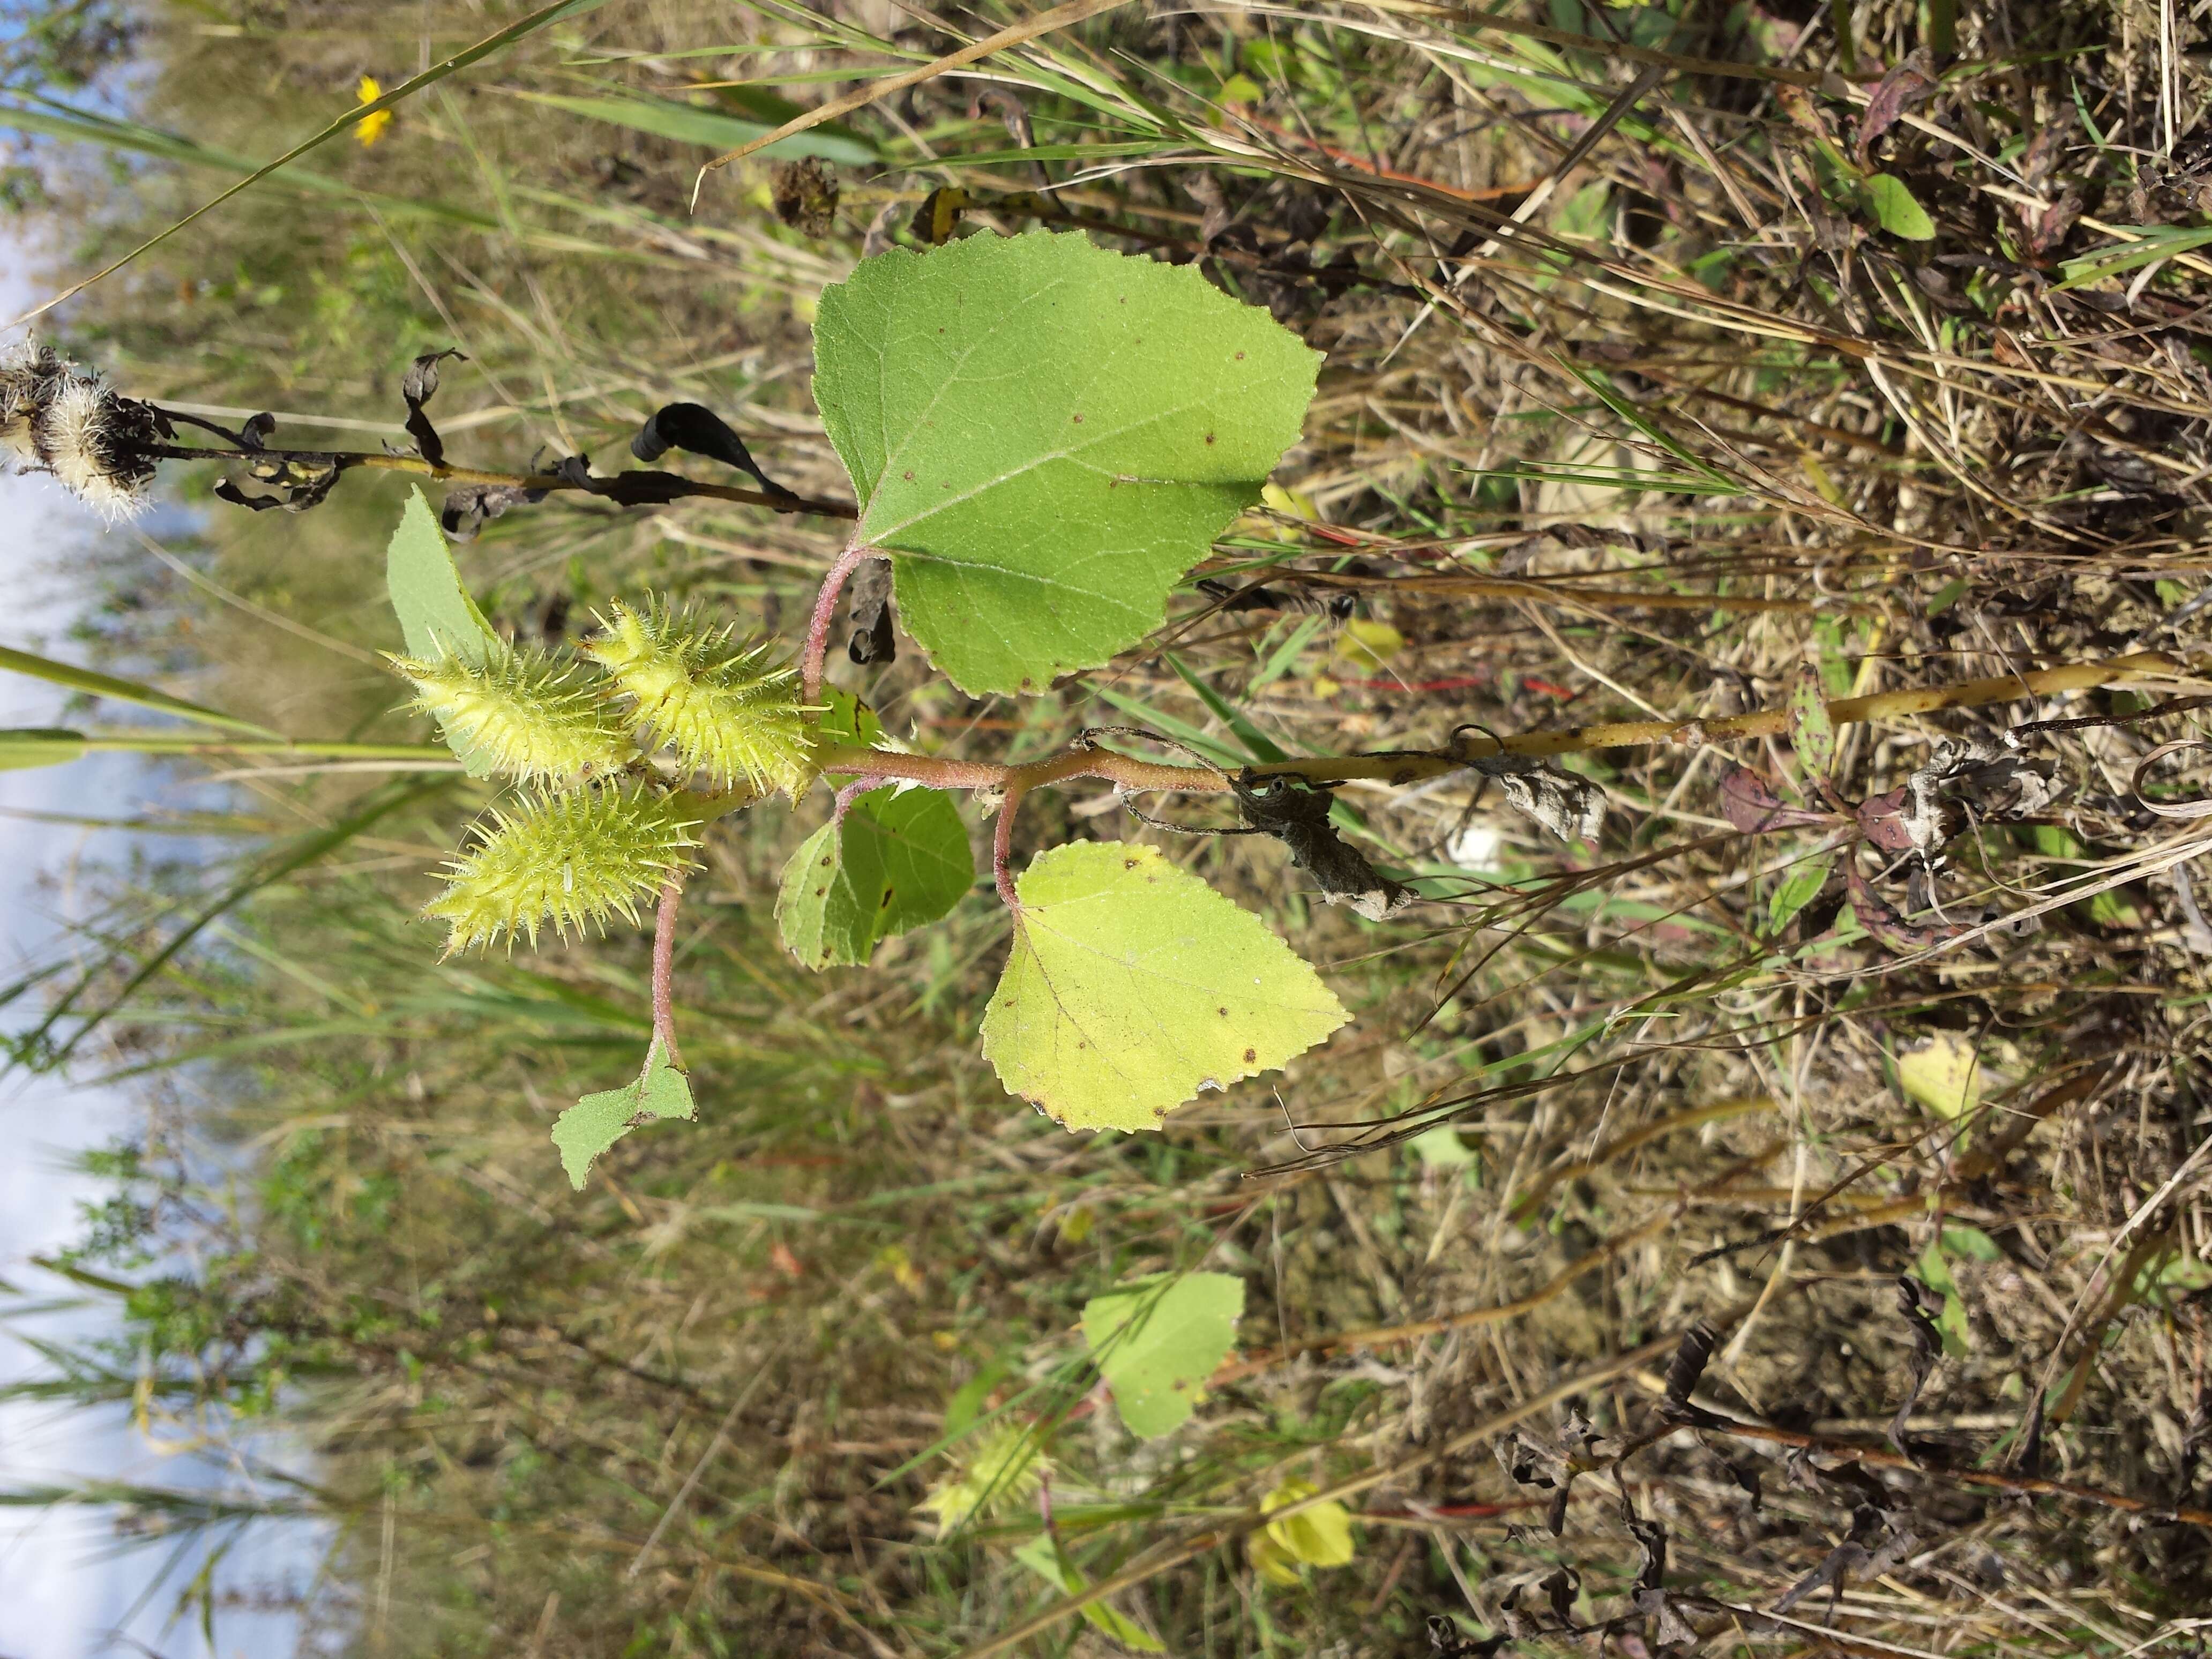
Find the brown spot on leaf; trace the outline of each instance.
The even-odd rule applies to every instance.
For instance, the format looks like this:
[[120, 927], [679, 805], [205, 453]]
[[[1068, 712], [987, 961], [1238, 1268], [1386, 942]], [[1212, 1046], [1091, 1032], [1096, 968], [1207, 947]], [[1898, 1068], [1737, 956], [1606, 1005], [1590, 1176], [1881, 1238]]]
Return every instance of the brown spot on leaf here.
[[1220, 1006], [1216, 1010], [1219, 1017], [1225, 1018], [1230, 1018], [1230, 1011], [1224, 1006]]
[[1256, 1050], [1253, 1048], [1248, 1048], [1243, 1053], [1243, 1060], [1246, 1064], [1256, 1063]]

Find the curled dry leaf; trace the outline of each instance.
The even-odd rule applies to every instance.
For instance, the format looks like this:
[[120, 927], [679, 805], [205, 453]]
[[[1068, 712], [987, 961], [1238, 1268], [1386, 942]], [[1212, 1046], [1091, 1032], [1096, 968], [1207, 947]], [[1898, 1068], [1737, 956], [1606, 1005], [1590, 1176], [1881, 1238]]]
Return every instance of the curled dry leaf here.
[[1328, 902], [1345, 904], [1370, 921], [1382, 921], [1413, 902], [1415, 894], [1376, 872], [1366, 858], [1342, 838], [1329, 818], [1334, 801], [1331, 793], [1286, 775], [1252, 780], [1249, 775], [1231, 780], [1245, 824], [1284, 843], [1296, 866], [1315, 878]]
[[428, 416], [424, 406], [435, 393], [440, 383], [441, 362], [448, 357], [467, 362], [465, 355], [456, 348], [416, 356], [404, 376], [401, 390], [408, 411], [405, 426], [423, 459], [438, 467], [445, 464], [442, 441]]
[[1595, 841], [1602, 828], [1607, 803], [1602, 788], [1590, 781], [1561, 770], [1543, 761], [1513, 754], [1478, 757], [1469, 763], [1474, 770], [1498, 781], [1510, 804], [1563, 842]]
[[890, 563], [885, 559], [869, 559], [861, 563], [849, 583], [851, 632], [847, 650], [849, 659], [857, 665], [890, 665], [896, 660], [896, 651]]
[[667, 404], [653, 414], [633, 438], [629, 447], [637, 459], [648, 463], [658, 460], [672, 448], [704, 455], [753, 477], [769, 494], [789, 497], [793, 493], [768, 477], [751, 456], [740, 435], [712, 410], [699, 404], [684, 402]]
[[1733, 762], [1724, 763], [1719, 789], [1719, 802], [1723, 815], [1732, 826], [1743, 833], [1754, 834], [1795, 828], [1830, 826], [1837, 821], [1834, 813], [1792, 806], [1784, 802], [1758, 774]]
[[456, 542], [468, 543], [477, 538], [485, 523], [500, 517], [516, 506], [537, 504], [544, 499], [548, 491], [513, 485], [463, 485], [450, 491], [441, 506], [439, 524], [446, 535]]
[[1929, 52], [1923, 47], [1910, 53], [1888, 71], [1874, 92], [1858, 125], [1856, 149], [1857, 161], [1862, 167], [1868, 166], [1874, 144], [1906, 114], [1927, 101], [1940, 84]]

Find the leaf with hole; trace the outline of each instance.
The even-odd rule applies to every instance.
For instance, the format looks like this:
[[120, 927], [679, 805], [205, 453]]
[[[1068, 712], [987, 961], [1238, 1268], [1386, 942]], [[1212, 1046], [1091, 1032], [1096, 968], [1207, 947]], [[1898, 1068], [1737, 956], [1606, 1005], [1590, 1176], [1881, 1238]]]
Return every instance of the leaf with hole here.
[[574, 1188], [581, 1191], [591, 1164], [634, 1128], [651, 1121], [695, 1118], [696, 1107], [686, 1076], [670, 1063], [665, 1047], [656, 1039], [649, 1048], [645, 1067], [638, 1078], [618, 1088], [585, 1095], [558, 1118], [550, 1134]]
[[1226, 1273], [1195, 1273], [1150, 1277], [1116, 1287], [1085, 1303], [1082, 1320], [1084, 1335], [1126, 1426], [1139, 1437], [1156, 1438], [1173, 1431], [1190, 1416], [1206, 1381], [1231, 1353], [1245, 1301], [1243, 1280]]
[[1351, 1017], [1318, 975], [1261, 921], [1145, 845], [1083, 842], [1061, 846], [1040, 855], [1019, 878], [1012, 951], [981, 1024], [982, 1048], [1004, 1085], [1073, 1130], [1155, 1130], [1166, 1112], [1198, 1094], [1276, 1067], [1325, 1038]]
[[1008, 239], [979, 234], [921, 254], [898, 249], [863, 261], [848, 280], [823, 291], [816, 326], [815, 398], [860, 503], [855, 541], [890, 553], [899, 615], [941, 671], [969, 693], [1040, 691], [1058, 674], [1102, 664], [1160, 624], [1170, 591], [1240, 512], [1255, 502], [1274, 463], [1299, 436], [1320, 357], [1267, 314], [1213, 289], [1196, 270], [1101, 250], [1082, 235], [1037, 231]]
[[936, 921], [949, 912], [973, 885], [975, 868], [965, 826], [951, 800], [936, 790], [887, 787], [866, 793], [853, 801], [842, 822], [825, 824], [799, 847], [784, 869], [775, 912], [783, 940], [804, 965], [817, 971], [827, 966], [863, 964], [881, 939]]

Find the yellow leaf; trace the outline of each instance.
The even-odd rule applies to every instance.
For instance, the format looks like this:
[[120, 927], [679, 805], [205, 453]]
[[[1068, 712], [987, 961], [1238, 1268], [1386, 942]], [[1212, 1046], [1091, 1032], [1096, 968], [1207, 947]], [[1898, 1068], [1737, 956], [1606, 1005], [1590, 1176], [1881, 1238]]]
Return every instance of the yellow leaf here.
[[1264, 1533], [1251, 1534], [1247, 1540], [1248, 1556], [1254, 1568], [1269, 1582], [1281, 1586], [1294, 1587], [1300, 1583], [1295, 1566], [1287, 1554]]
[[1312, 681], [1312, 690], [1316, 698], [1325, 699], [1333, 697], [1342, 689], [1338, 682], [1324, 676], [1318, 676]]
[[1954, 1120], [1972, 1113], [1979, 1106], [1990, 1078], [1973, 1047], [1960, 1036], [1940, 1032], [1924, 1048], [1898, 1056], [1897, 1067], [1899, 1084], [1905, 1096], [1941, 1116]]
[[1335, 655], [1353, 668], [1370, 673], [1380, 669], [1403, 649], [1404, 639], [1398, 630], [1387, 623], [1358, 618], [1346, 621], [1335, 644]]
[[[1281, 1521], [1267, 1523], [1266, 1537], [1290, 1559], [1320, 1567], [1340, 1566], [1350, 1563], [1354, 1556], [1351, 1516], [1343, 1504], [1332, 1499], [1304, 1510]], [[1314, 1496], [1320, 1489], [1311, 1482], [1290, 1479], [1279, 1485], [1262, 1501], [1262, 1511], [1271, 1512]]]
[[[356, 139], [365, 148], [373, 146], [382, 137], [394, 118], [389, 109], [377, 111], [362, 118], [356, 127]], [[361, 78], [357, 89], [357, 101], [362, 105], [370, 105], [383, 95], [383, 88], [374, 77], [365, 75]]]

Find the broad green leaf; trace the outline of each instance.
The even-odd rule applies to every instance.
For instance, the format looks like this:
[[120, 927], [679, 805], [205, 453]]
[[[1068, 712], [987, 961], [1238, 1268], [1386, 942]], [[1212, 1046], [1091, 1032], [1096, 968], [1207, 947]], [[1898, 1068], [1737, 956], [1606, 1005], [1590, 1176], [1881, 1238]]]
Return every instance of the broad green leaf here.
[[[1340, 1502], [1330, 1500], [1312, 1506], [1283, 1520], [1268, 1522], [1264, 1529], [1268, 1539], [1290, 1559], [1310, 1565], [1328, 1568], [1349, 1564], [1355, 1555], [1350, 1513]], [[1270, 1513], [1314, 1496], [1320, 1489], [1310, 1481], [1293, 1479], [1281, 1482], [1262, 1499], [1262, 1511]]]
[[[1052, 1534], [1041, 1534], [1012, 1553], [1015, 1559], [1067, 1595], [1078, 1595], [1090, 1588], [1089, 1582]], [[1079, 1609], [1083, 1618], [1127, 1650], [1158, 1654], [1165, 1650], [1160, 1642], [1132, 1620], [1101, 1602], [1092, 1602]]]
[[1425, 1168], [1458, 1171], [1477, 1166], [1480, 1155], [1462, 1140], [1456, 1124], [1444, 1121], [1412, 1138], [1407, 1144]]
[[581, 1191], [591, 1164], [635, 1127], [650, 1121], [694, 1118], [696, 1107], [686, 1076], [669, 1063], [665, 1048], [657, 1040], [650, 1046], [644, 1070], [637, 1079], [618, 1088], [586, 1095], [560, 1115], [550, 1133], [573, 1188]]
[[[665, 99], [634, 96], [573, 96], [522, 90], [516, 95], [576, 115], [720, 151], [737, 148], [773, 130], [771, 126], [690, 104]], [[875, 147], [848, 131], [818, 128], [786, 138], [759, 153], [771, 159], [810, 155], [842, 165], [867, 166], [879, 159]]]
[[1767, 933], [1770, 938], [1776, 937], [1822, 890], [1832, 866], [1832, 854], [1802, 860], [1790, 868], [1770, 897]]
[[275, 740], [283, 735], [265, 727], [172, 696], [140, 684], [10, 648], [0, 647], [0, 668], [75, 690], [174, 714], [204, 724], [244, 732]]
[[1206, 1381], [1230, 1354], [1245, 1298], [1243, 1281], [1229, 1274], [1196, 1273], [1150, 1277], [1117, 1287], [1087, 1302], [1083, 1311], [1083, 1332], [1126, 1426], [1139, 1437], [1155, 1438], [1171, 1432], [1190, 1416]]
[[[419, 488], [411, 491], [387, 549], [387, 589], [410, 657], [430, 662], [449, 654], [480, 666], [507, 647], [491, 629], [464, 584], [436, 517]], [[490, 759], [471, 744], [448, 737], [445, 740], [471, 776], [488, 777], [495, 769]]]
[[1882, 172], [1867, 178], [1863, 186], [1869, 208], [1882, 229], [1902, 239], [1923, 241], [1934, 239], [1936, 227], [1901, 179]]
[[1019, 878], [1012, 951], [981, 1024], [982, 1048], [1006, 1089], [1036, 1103], [1070, 1129], [1154, 1130], [1165, 1113], [1206, 1088], [1225, 1089], [1238, 1079], [1274, 1068], [1325, 1038], [1351, 1017], [1318, 975], [1263, 923], [1146, 845], [1079, 842], [1042, 854]]
[[816, 326], [815, 398], [860, 502], [857, 541], [890, 551], [902, 619], [942, 672], [970, 693], [1041, 690], [1059, 673], [1099, 665], [1160, 624], [1170, 591], [1237, 514], [1257, 500], [1272, 467], [1298, 436], [1321, 358], [1268, 316], [1211, 288], [1196, 270], [1103, 251], [1080, 234], [1037, 231], [1007, 239], [981, 234], [921, 254], [898, 249], [863, 261], [848, 280], [823, 291]]
[[880, 939], [927, 924], [947, 914], [974, 884], [975, 868], [965, 826], [951, 800], [937, 790], [885, 787], [854, 799], [842, 823], [825, 824], [799, 847], [784, 869], [775, 913], [783, 939], [801, 963], [811, 969], [866, 963]]
[[82, 757], [88, 751], [85, 734], [61, 728], [19, 728], [0, 730], [0, 771], [32, 769], [66, 763]]
[[1802, 666], [1791, 684], [1788, 704], [1792, 738], [1801, 763], [1810, 780], [1826, 780], [1832, 774], [1836, 764], [1838, 744], [1834, 726], [1826, 707], [1825, 689], [1818, 668], [1811, 665]]

